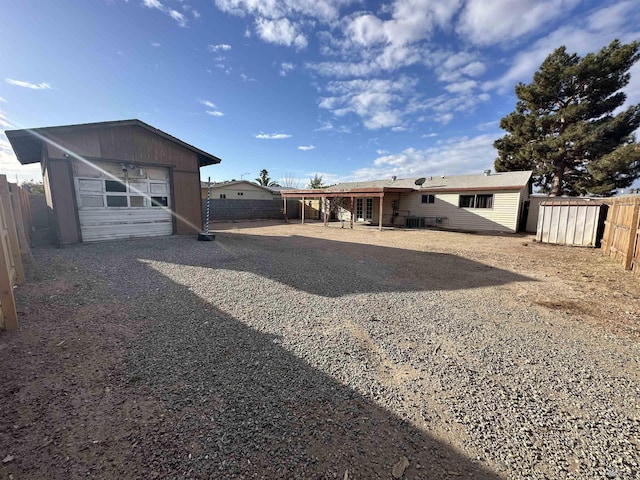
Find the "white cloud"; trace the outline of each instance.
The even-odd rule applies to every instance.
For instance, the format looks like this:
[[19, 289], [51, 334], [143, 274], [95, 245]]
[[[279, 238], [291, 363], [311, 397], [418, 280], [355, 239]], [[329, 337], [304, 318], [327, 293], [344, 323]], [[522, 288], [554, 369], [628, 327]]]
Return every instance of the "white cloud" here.
[[324, 122], [321, 127], [320, 127], [314, 130], [317, 131], [328, 131], [333, 130], [334, 127], [333, 126], [331, 122]]
[[25, 81], [10, 79], [8, 78], [4, 81], [9, 84], [25, 88], [36, 90], [51, 89], [52, 87], [47, 83], [33, 83]]
[[7, 100], [2, 97], [0, 97], [0, 102], [7, 102], [5, 101]]
[[[500, 78], [485, 82], [481, 87], [485, 90], [491, 90], [495, 89], [502, 93], [513, 91], [514, 86], [520, 81], [528, 83], [532, 80], [533, 73], [538, 69], [546, 57], [561, 45], [565, 45], [569, 53], [576, 52], [580, 55], [598, 51], [614, 38], [620, 38], [624, 41], [630, 41], [635, 39], [633, 34], [624, 34], [625, 31], [633, 31], [626, 28], [624, 24], [628, 22], [634, 7], [633, 2], [624, 2], [614, 7], [604, 8], [592, 12], [585, 21], [566, 25], [533, 43], [531, 47], [517, 54], [506, 72]], [[607, 21], [600, 21], [602, 16], [607, 16]], [[632, 37], [625, 40], [625, 36]], [[632, 24], [631, 29], [636, 27]]]
[[313, 145], [309, 145], [307, 146], [298, 146], [297, 148], [300, 150], [305, 151], [309, 151], [315, 149], [315, 146]]
[[379, 155], [385, 155], [391, 153], [387, 150], [381, 149], [377, 149], [376, 152]]
[[215, 104], [212, 102], [208, 100], [200, 100], [200, 103], [205, 106], [211, 108], [216, 108]]
[[291, 136], [293, 135], [282, 133], [271, 133], [269, 134], [265, 133], [262, 133], [255, 135], [255, 138], [260, 139], [285, 139], [293, 137]]
[[281, 63], [280, 68], [280, 75], [284, 77], [285, 76], [294, 69], [294, 65], [291, 63]]
[[367, 80], [359, 79], [347, 81], [335, 81], [327, 83], [326, 90], [330, 95], [321, 99], [319, 106], [329, 110], [335, 115], [340, 117], [352, 113], [358, 115], [363, 121], [366, 128], [371, 129], [400, 126], [402, 122], [408, 96], [416, 85], [417, 81], [406, 77], [402, 77], [396, 80], [379, 79]]
[[186, 17], [181, 13], [176, 10], [170, 8], [166, 6], [158, 0], [143, 0], [142, 3], [145, 7], [152, 9], [156, 9], [166, 14], [176, 21], [181, 27], [186, 27], [187, 23]]
[[180, 26], [185, 27], [186, 25], [186, 17], [181, 13], [175, 10], [171, 9], [169, 9], [167, 13], [172, 18], [177, 21]]
[[7, 128], [12, 129], [10, 128], [15, 128], [15, 125], [12, 124], [6, 116], [4, 112], [0, 110], [0, 127], [3, 128]]
[[197, 19], [201, 18], [201, 15], [199, 11], [194, 9], [193, 8], [191, 12], [193, 16], [193, 17]]
[[456, 30], [474, 44], [486, 46], [511, 41], [545, 26], [548, 22], [568, 15], [581, 0], [537, 0], [533, 3], [529, 0], [468, 0], [460, 15], [459, 21]]
[[300, 31], [300, 25], [292, 22], [287, 18], [282, 18], [275, 20], [261, 18], [256, 19], [256, 29], [259, 36], [266, 42], [287, 46], [294, 46], [299, 50], [306, 47], [308, 43], [306, 38]]
[[243, 73], [241, 73], [240, 76], [243, 82], [256, 82], [258, 81], [254, 78], [250, 77], [247, 75]]
[[423, 133], [422, 138], [432, 138], [438, 136], [438, 134], [436, 133], [430, 133], [426, 134], [424, 134]]
[[227, 44], [220, 44], [214, 45], [212, 44], [208, 46], [208, 50], [212, 52], [223, 51], [227, 51], [232, 49], [231, 45]]
[[477, 86], [477, 82], [473, 80], [468, 80], [464, 81], [458, 82], [446, 85], [445, 89], [451, 93], [469, 93], [473, 91]]
[[206, 113], [211, 116], [219, 117], [224, 116], [224, 113], [220, 111], [216, 110], [207, 110]]
[[217, 7], [224, 12], [240, 16], [251, 15], [258, 17], [273, 19], [288, 17], [310, 17], [325, 22], [333, 21], [338, 19], [340, 8], [354, 2], [354, 0], [270, 0], [266, 1], [262, 0], [216, 0], [215, 2]]
[[355, 180], [368, 180], [386, 178], [396, 174], [399, 178], [426, 177], [440, 175], [444, 172], [448, 175], [480, 173], [487, 168], [492, 168], [496, 153], [492, 146], [495, 139], [494, 135], [481, 135], [473, 138], [465, 137], [453, 138], [437, 143], [436, 146], [425, 149], [408, 148], [396, 154], [383, 155], [375, 159], [370, 166], [356, 170], [352, 175]]
[[158, 42], [151, 42], [151, 46], [153, 47], [157, 47], [156, 48], [161, 46], [162, 45]]

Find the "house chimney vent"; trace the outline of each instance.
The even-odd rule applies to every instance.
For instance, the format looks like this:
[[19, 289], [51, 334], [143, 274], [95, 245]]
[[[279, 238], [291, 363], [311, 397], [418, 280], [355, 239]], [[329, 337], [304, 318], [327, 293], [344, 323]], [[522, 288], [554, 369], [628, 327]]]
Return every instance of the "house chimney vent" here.
[[397, 178], [398, 177], [394, 175], [394, 176], [391, 177], [391, 179], [394, 183], [395, 182]]
[[491, 170], [489, 169], [485, 170], [484, 171], [484, 175], [486, 176], [490, 176], [491, 174]]

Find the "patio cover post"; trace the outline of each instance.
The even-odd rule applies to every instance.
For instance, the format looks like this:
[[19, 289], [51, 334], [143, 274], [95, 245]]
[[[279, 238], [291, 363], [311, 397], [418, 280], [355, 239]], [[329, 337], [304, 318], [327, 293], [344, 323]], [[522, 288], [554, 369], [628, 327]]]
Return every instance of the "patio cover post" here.
[[354, 221], [354, 198], [352, 195], [350, 198], [350, 228], [353, 229]]
[[285, 223], [288, 223], [287, 212], [287, 198], [283, 196], [283, 209], [284, 219]]
[[302, 196], [302, 205], [301, 220], [301, 224], [304, 224], [305, 214], [305, 198], [306, 197]]
[[382, 227], [383, 209], [383, 201], [384, 193], [382, 193], [381, 197], [380, 195], [379, 208], [379, 230], [382, 231]]
[[327, 227], [327, 199], [326, 197], [322, 197], [323, 211], [324, 216], [323, 219], [324, 227]]

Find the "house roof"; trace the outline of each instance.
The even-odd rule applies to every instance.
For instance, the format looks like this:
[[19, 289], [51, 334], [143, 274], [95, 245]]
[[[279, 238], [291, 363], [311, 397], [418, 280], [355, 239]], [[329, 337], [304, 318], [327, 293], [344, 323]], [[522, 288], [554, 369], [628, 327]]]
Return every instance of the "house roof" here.
[[310, 190], [296, 190], [285, 192], [289, 194], [311, 194], [320, 195], [324, 192], [331, 193], [349, 192], [362, 193], [373, 193], [406, 191], [420, 191], [429, 193], [466, 191], [511, 190], [518, 190], [527, 185], [532, 175], [532, 171], [518, 171], [516, 172], [508, 172], [492, 173], [488, 175], [482, 174], [426, 177], [421, 185], [416, 184], [416, 178], [378, 180], [359, 182], [346, 182], [322, 189]]
[[[267, 191], [270, 193], [275, 194], [280, 193], [280, 191], [273, 188], [275, 187], [267, 187], [259, 185], [256, 183], [244, 180], [232, 180], [234, 181], [216, 182], [211, 183], [212, 188], [230, 186], [241, 184], [260, 189]], [[207, 182], [201, 182], [201, 188], [207, 188], [208, 184]]]
[[17, 157], [21, 164], [39, 163], [41, 159], [42, 142], [46, 141], [42, 138], [50, 134], [72, 130], [129, 126], [138, 126], [197, 154], [200, 167], [220, 163], [221, 159], [168, 134], [137, 119], [122, 120], [69, 125], [14, 130], [6, 130], [5, 133], [9, 140]]

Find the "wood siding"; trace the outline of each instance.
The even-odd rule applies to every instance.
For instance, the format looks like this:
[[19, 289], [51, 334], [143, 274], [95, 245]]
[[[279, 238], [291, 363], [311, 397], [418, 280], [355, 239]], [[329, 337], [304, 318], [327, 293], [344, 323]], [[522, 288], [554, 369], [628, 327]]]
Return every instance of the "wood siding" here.
[[124, 162], [140, 165], [167, 167], [172, 169], [171, 208], [177, 215], [175, 222], [175, 234], [191, 234], [201, 230], [202, 224], [200, 201], [200, 185], [198, 157], [196, 153], [138, 126], [127, 125], [62, 131], [47, 136], [53, 141], [46, 144], [46, 154], [49, 158], [48, 170], [45, 174], [45, 183], [51, 182], [51, 190], [47, 195], [47, 205], [55, 210], [55, 221], [59, 244], [79, 243], [80, 239], [77, 212], [74, 205], [75, 193], [73, 181], [69, 172], [69, 164], [66, 156], [67, 150], [91, 161]]
[[174, 209], [176, 216], [176, 234], [189, 234], [196, 233], [202, 230], [203, 221], [202, 216], [200, 191], [199, 184], [200, 180], [198, 172], [192, 173], [173, 171], [173, 188], [172, 194]]
[[50, 188], [52, 208], [54, 209], [57, 227], [56, 232], [59, 245], [75, 244], [81, 241], [75, 201], [75, 192], [73, 180], [70, 167], [68, 160], [52, 159], [48, 161], [47, 177]]

